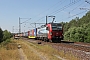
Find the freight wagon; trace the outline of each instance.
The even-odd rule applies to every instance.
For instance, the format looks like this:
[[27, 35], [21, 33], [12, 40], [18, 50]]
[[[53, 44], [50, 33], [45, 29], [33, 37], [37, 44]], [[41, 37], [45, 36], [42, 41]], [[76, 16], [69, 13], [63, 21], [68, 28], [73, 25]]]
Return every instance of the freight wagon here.
[[23, 37], [24, 37], [28, 38], [29, 35], [29, 31], [23, 33]]
[[32, 29], [34, 30], [30, 30], [28, 33], [28, 38], [34, 38], [35, 40], [36, 36], [36, 29]]

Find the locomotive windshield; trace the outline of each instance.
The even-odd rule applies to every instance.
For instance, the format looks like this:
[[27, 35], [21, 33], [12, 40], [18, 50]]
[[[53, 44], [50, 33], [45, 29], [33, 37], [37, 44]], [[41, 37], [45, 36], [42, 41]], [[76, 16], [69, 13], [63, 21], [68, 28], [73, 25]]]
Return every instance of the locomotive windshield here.
[[54, 23], [56, 24], [52, 24], [52, 30], [62, 30], [62, 25], [59, 23]]

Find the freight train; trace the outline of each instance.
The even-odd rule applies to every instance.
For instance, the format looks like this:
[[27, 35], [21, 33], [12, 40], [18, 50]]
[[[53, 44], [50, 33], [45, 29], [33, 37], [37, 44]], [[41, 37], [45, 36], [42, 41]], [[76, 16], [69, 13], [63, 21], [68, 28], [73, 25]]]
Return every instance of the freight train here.
[[30, 38], [39, 39], [40, 40], [54, 42], [61, 42], [59, 41], [63, 40], [63, 26], [59, 23], [49, 23], [45, 25], [42, 25], [42, 26], [31, 30], [26, 32], [24, 32], [22, 36]]

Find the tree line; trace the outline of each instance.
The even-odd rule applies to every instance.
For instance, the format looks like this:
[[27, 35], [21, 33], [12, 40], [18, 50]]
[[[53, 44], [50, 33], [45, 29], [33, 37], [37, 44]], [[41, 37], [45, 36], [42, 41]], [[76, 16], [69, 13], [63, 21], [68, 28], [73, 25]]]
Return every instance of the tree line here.
[[0, 43], [7, 40], [11, 38], [12, 36], [11, 32], [10, 32], [6, 30], [3, 31], [0, 27]]
[[67, 40], [73, 41], [76, 42], [86, 42], [90, 43], [90, 11], [89, 11], [81, 18], [77, 17], [74, 19], [73, 19], [69, 22], [60, 22], [63, 24], [64, 28], [63, 27], [64, 31], [64, 39]]

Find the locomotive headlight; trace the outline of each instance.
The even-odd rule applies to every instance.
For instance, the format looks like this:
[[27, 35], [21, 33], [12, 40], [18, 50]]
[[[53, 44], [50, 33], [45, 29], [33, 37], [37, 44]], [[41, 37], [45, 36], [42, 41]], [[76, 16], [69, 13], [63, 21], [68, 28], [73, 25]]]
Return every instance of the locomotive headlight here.
[[52, 35], [52, 32], [50, 32], [50, 35]]
[[62, 38], [62, 36], [59, 37]]

